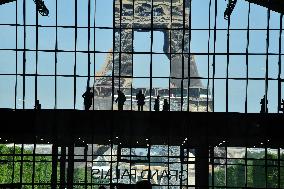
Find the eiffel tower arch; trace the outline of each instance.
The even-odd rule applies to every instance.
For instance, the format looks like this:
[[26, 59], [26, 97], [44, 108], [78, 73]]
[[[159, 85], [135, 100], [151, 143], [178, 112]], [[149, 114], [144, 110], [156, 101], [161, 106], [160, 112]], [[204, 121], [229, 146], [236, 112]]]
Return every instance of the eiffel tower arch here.
[[[103, 67], [96, 75], [101, 77], [96, 78], [94, 85], [94, 94], [98, 96], [102, 96], [102, 94], [109, 96], [119, 88], [126, 90], [132, 87], [133, 47], [134, 31], [138, 31], [150, 30], [153, 28], [160, 28], [164, 35], [164, 43], [163, 50], [171, 64], [170, 79], [170, 86], [173, 88], [179, 89], [191, 87], [202, 87], [200, 79], [194, 78], [188, 80], [188, 75], [191, 77], [199, 77], [197, 68], [193, 54], [189, 54], [189, 46], [190, 36], [188, 28], [189, 28], [189, 0], [152, 0], [135, 0], [133, 5], [133, 0], [115, 0], [115, 14], [114, 12], [115, 28], [114, 49], [111, 49], [106, 59]], [[104, 99], [103, 106], [111, 107], [112, 101]], [[102, 106], [94, 102], [94, 106]], [[104, 90], [104, 94], [100, 92]]]

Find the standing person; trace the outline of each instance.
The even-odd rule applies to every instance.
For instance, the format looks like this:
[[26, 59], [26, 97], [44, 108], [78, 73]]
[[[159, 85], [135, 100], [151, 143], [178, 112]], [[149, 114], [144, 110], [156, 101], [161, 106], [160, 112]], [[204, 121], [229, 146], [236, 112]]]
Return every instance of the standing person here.
[[118, 97], [117, 98], [115, 101], [117, 104], [118, 102], [118, 110], [121, 111], [123, 110], [123, 106], [125, 101], [126, 101], [126, 97], [125, 97], [124, 93], [119, 90], [117, 90]]
[[260, 113], [268, 113], [268, 101], [267, 99], [265, 104], [265, 95], [264, 95], [260, 102], [261, 106], [261, 109]]
[[41, 103], [40, 105], [39, 100], [36, 100], [34, 108], [36, 110], [41, 110]]
[[170, 109], [167, 99], [164, 99], [163, 110], [164, 111], [169, 111]]
[[142, 94], [142, 90], [139, 90], [139, 92], [136, 96], [137, 103], [138, 107], [138, 111], [143, 111], [143, 107], [145, 103], [145, 97], [143, 93]]
[[160, 98], [159, 94], [156, 99], [155, 98], [154, 109], [155, 111], [159, 111], [159, 103], [160, 105], [159, 96]]
[[85, 110], [89, 110], [92, 104], [92, 100], [94, 96], [93, 92], [91, 92], [91, 88], [89, 87], [88, 86], [86, 92], [81, 96], [84, 98], [84, 102]]

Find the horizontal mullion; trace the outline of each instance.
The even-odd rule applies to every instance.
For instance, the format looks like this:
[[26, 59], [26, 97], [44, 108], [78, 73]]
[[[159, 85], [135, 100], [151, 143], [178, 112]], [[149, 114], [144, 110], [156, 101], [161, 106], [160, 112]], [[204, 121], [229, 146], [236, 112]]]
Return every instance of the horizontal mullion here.
[[[130, 29], [139, 30], [142, 28], [140, 27], [118, 27], [112, 28], [114, 27], [100, 26], [89, 26], [91, 27], [85, 26], [60, 25], [54, 26], [56, 25], [38, 25], [39, 28], [57, 28], [71, 28], [76, 29], [74, 28], [80, 29], [80, 28], [84, 29], [88, 29], [88, 28], [92, 29], [96, 28], [94, 29]], [[180, 27], [176, 28], [156, 27], [153, 27], [153, 30], [157, 29], [158, 30], [189, 30], [196, 31], [194, 30], [213, 31], [228, 31], [228, 29], [226, 28], [215, 28], [217, 29], [211, 28], [184, 28]], [[267, 31], [267, 29], [268, 28], [229, 28], [230, 31], [236, 30], [237, 31], [261, 31]], [[30, 27], [36, 27], [36, 25], [30, 24], [22, 25], [24, 24], [0, 24], [0, 26], [10, 26], [25, 27], [23, 26]], [[280, 28], [269, 28], [268, 30], [271, 31], [280, 31]], [[141, 29], [146, 30], [152, 30], [152, 28], [150, 27], [144, 27]]]
[[[170, 77], [163, 76], [165, 77], [159, 76], [151, 76], [153, 77], [145, 76], [110, 76], [112, 75], [101, 76], [91, 75], [90, 77], [93, 78], [112, 78], [112, 77], [116, 78], [120, 78], [147, 79], [152, 79], [150, 78], [159, 79], [185, 79], [183, 80], [190, 79], [201, 79], [220, 80], [228, 79], [231, 80], [245, 80], [243, 81], [250, 80], [265, 80], [265, 78], [263, 77], [248, 77], [250, 78], [242, 77], [227, 77], [229, 78], [223, 77], [188, 77]], [[88, 77], [87, 75], [83, 75], [65, 74], [59, 74], [55, 75], [47, 74], [20, 74], [22, 73], [14, 74], [6, 74], [0, 73], [0, 76], [21, 76], [36, 77], [34, 76], [41, 77], [67, 77], [74, 78], [72, 77], [86, 78]], [[274, 78], [270, 77], [266, 79], [273, 81], [277, 81], [279, 80], [278, 78]], [[280, 79], [281, 80], [279, 81], [284, 82], [284, 79]]]
[[196, 52], [192, 51], [189, 53], [181, 53], [177, 52], [175, 53], [155, 52], [132, 52], [114, 51], [110, 52], [104, 51], [97, 51], [77, 50], [58, 50], [48, 49], [50, 50], [44, 49], [40, 50], [30, 49], [8, 49], [2, 48], [0, 51], [9, 51], [24, 52], [22, 51], [31, 52], [54, 52], [58, 53], [62, 52], [76, 53], [97, 53], [116, 54], [155, 54], [174, 55], [189, 55], [187, 54], [194, 55], [213, 55], [211, 56], [217, 55], [215, 56], [222, 55], [274, 55], [278, 56], [280, 55], [284, 55], [284, 53], [279, 54], [277, 51], [277, 53], [253, 52], [248, 53], [242, 52], [237, 53], [235, 52], [228, 52], [230, 53], [225, 52], [221, 52], [217, 53], [211, 52], [210, 53], [206, 52]]

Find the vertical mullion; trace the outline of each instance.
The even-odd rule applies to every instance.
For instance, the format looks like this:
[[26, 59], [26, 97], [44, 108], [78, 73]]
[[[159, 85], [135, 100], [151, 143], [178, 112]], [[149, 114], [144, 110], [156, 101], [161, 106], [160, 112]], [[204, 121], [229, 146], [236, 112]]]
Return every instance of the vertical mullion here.
[[[95, 60], [96, 56], [96, 52], [95, 54], [96, 48], [96, 44], [95, 46], [96, 42], [96, 0], [94, 0], [94, 28], [93, 26], [94, 31], [93, 35], [94, 39], [94, 54], [93, 58], [94, 64], [93, 70], [94, 68], [94, 79], [93, 90], [93, 94], [95, 94], [95, 90], [94, 90], [96, 78], [96, 58]], [[93, 96], [93, 110], [95, 109], [95, 105], [94, 101], [95, 103], [94, 99], [95, 101], [95, 96]]]
[[58, 45], [58, 0], [56, 0], [56, 13], [55, 18], [56, 16], [56, 24], [55, 28], [56, 32], [55, 50], [55, 105], [54, 109], [57, 109], [57, 61]]
[[84, 149], [84, 153], [85, 167], [85, 176], [84, 180], [85, 184], [85, 189], [89, 188], [88, 187], [88, 177], [87, 172], [88, 174], [87, 170], [88, 158], [88, 144], [85, 144]]
[[131, 62], [132, 60], [131, 65], [132, 63], [131, 68], [131, 78], [132, 76], [131, 81], [132, 79], [131, 86], [131, 92], [130, 90], [131, 94], [130, 93], [131, 101], [131, 106], [130, 110], [133, 110], [133, 104], [132, 106], [133, 100], [132, 101], [133, 89], [133, 78], [134, 70], [133, 66], [134, 58], [134, 41], [133, 43], [134, 39], [134, 23], [133, 25], [135, 18], [135, 5], [134, 0], [133, 1], [133, 10], [132, 8], [133, 14], [132, 13], [133, 17], [133, 19], [132, 17], [133, 21], [131, 27], [132, 36], [131, 41], [132, 50], [131, 57], [132, 55], [131, 59], [132, 58]]
[[[132, 163], [132, 155], [131, 151], [132, 149], [132, 145], [130, 145], [129, 150], [130, 154], [129, 152], [130, 158], [129, 156], [130, 160], [130, 174], [131, 176], [132, 165], [131, 161]], [[130, 131], [131, 135], [130, 135], [129, 139], [130, 137], [129, 142], [130, 144], [134, 144], [133, 143], [132, 135], [133, 137], [132, 133], [132, 129], [130, 130], [131, 132]], [[130, 185], [131, 183], [131, 178], [130, 180]], [[134, 0], [133, 1], [133, 6], [134, 4]], [[131, 122], [132, 124], [132, 120], [131, 118]], [[120, 153], [121, 156], [121, 151]], [[119, 149], [121, 150], [121, 148]]]
[[[186, 170], [187, 174], [187, 178], [186, 176], [187, 182], [186, 183], [186, 187], [190, 187], [188, 186], [193, 184], [191, 183], [189, 183], [188, 171], [189, 169], [189, 164], [191, 164], [191, 162], [189, 162], [189, 157], [188, 159], [189, 155], [189, 145], [187, 141], [186, 145], [187, 143], [186, 150], [186, 159], [185, 157], [186, 161], [186, 168], [187, 172]], [[187, 132], [188, 138], [189, 136]], [[195, 163], [195, 160], [194, 161]]]
[[13, 162], [12, 169], [12, 183], [14, 183], [15, 175], [15, 161], [16, 147], [14, 142], [13, 147], [13, 155], [12, 153], [13, 157], [12, 162]]
[[113, 137], [111, 134], [110, 146], [111, 144], [111, 151], [110, 156], [111, 154], [110, 170], [110, 188], [112, 188], [113, 180], [112, 174], [113, 172], [113, 152], [112, 154], [113, 150]]
[[[94, 164], [94, 146], [93, 148], [94, 144], [94, 139], [92, 134], [92, 138], [91, 142], [92, 140], [91, 146], [92, 146], [91, 150], [92, 156], [91, 154], [92, 159], [91, 163], [93, 168]], [[93, 177], [91, 173], [91, 179], [90, 177], [91, 181], [91, 189], [93, 189]]]
[[21, 161], [20, 168], [20, 180], [19, 178], [20, 181], [21, 186], [23, 182], [23, 163], [24, 149], [24, 144], [21, 144], [21, 155], [20, 153], [21, 158], [20, 163]]
[[216, 54], [215, 56], [216, 51], [216, 47], [217, 29], [216, 30], [217, 24], [217, 0], [215, 0], [215, 11], [214, 16], [215, 14], [214, 25], [214, 42], [213, 57], [213, 73], [212, 94], [212, 109], [213, 113], [215, 110], [215, 106], [214, 108], [215, 104], [215, 68]]
[[268, 178], [267, 180], [268, 176], [268, 170], [267, 155], [267, 146], [265, 143], [265, 188], [268, 188]]
[[90, 0], [88, 0], [88, 76], [87, 83], [87, 87], [90, 87], [90, 68], [91, 70], [90, 64], [91, 66], [90, 57], [91, 59], [90, 55], [91, 57], [90, 52], [90, 33], [91, 35], [90, 30], [91, 25], [90, 23], [91, 9], [90, 4]]
[[115, 2], [117, 0], [113, 0], [113, 45], [112, 56], [113, 54], [112, 59], [113, 59], [112, 64], [112, 108], [110, 109], [114, 110], [114, 84], [115, 78], [114, 80], [115, 76], [114, 68], [115, 66], [115, 39], [116, 41], [115, 36], [116, 25], [115, 20], [116, 22], [115, 17], [116, 17]]
[[183, 87], [184, 79], [184, 50], [185, 42], [184, 44], [185, 38], [185, 2], [183, 2], [183, 27], [182, 32], [183, 30], [182, 43], [182, 50], [181, 48], [182, 52], [181, 54], [182, 58], [182, 73], [181, 88], [181, 111], [183, 111], [183, 102], [184, 96], [183, 98], [183, 93], [184, 85]]
[[191, 75], [190, 70], [191, 72], [191, 65], [190, 67], [191, 61], [191, 47], [192, 31], [192, 27], [191, 23], [192, 17], [192, 0], [189, 0], [189, 46], [188, 63], [188, 78], [187, 95], [187, 107], [188, 111], [190, 111], [189, 100], [189, 91], [191, 83]]
[[210, 159], [212, 166], [212, 178], [211, 176], [212, 181], [212, 185], [211, 185], [213, 189], [215, 188], [214, 176], [214, 172], [215, 160], [214, 155], [215, 157], [214, 152], [215, 147], [214, 146], [210, 148]]
[[38, 21], [39, 23], [38, 18], [38, 7], [36, 3], [36, 66], [35, 81], [35, 97], [34, 101], [36, 106], [36, 100], [38, 100], [38, 85], [37, 87], [38, 83], [38, 42], [39, 38], [38, 35], [38, 31], [39, 27], [37, 26], [39, 25]]
[[15, 72], [16, 72], [15, 76], [16, 78], [14, 90], [15, 90], [14, 95], [15, 95], [14, 98], [14, 109], [17, 109], [17, 93], [18, 77], [18, 15], [17, 11], [18, 7], [18, 3], [16, 0], [16, 9], [15, 7], [16, 11], [16, 34], [15, 39], [16, 37], [16, 44], [15, 42], [16, 48], [16, 68]]
[[26, 83], [25, 85], [26, 81], [26, 77], [25, 79], [26, 75], [26, 0], [23, 0], [23, 16], [24, 32], [24, 43], [23, 58], [23, 109], [25, 109], [25, 92], [26, 94], [25, 90], [26, 86], [25, 87]]
[[76, 83], [77, 75], [76, 77], [77, 72], [76, 74], [77, 66], [77, 31], [78, 27], [77, 18], [78, 14], [77, 16], [78, 12], [77, 14], [77, 0], [75, 0], [75, 42], [74, 51], [75, 49], [74, 55], [75, 59], [74, 62], [75, 60], [74, 69], [74, 76], [73, 74], [74, 80], [74, 91], [72, 92], [74, 92], [73, 96], [74, 94], [73, 101], [73, 109], [77, 108], [76, 107]]
[[34, 162], [36, 162], [35, 158], [36, 154], [36, 139], [35, 137], [33, 146], [33, 150], [32, 159], [33, 157], [32, 162], [33, 164], [32, 169], [33, 167], [32, 174], [32, 189], [36, 188], [35, 187], [35, 173], [36, 175], [35, 170], [36, 163]]
[[171, 110], [171, 104], [170, 106], [171, 102], [171, 78], [172, 72], [171, 74], [172, 62], [172, 35], [171, 37], [172, 31], [172, 13], [173, 15], [172, 6], [172, 0], [171, 1], [171, 5], [170, 12], [171, 10], [170, 17], [170, 27], [168, 31], [169, 31], [169, 36], [168, 34], [169, 42], [169, 53], [170, 67], [169, 74], [170, 72], [169, 78], [169, 82], [168, 86], [169, 88], [168, 92], [169, 100], [169, 107], [170, 105], [169, 109]]
[[[225, 143], [225, 187], [229, 186], [228, 185], [228, 168], [227, 164], [228, 162], [227, 157], [228, 159], [227, 154], [228, 154], [227, 151], [227, 146]], [[230, 20], [230, 15], [229, 18], [228, 20]]]
[[230, 111], [229, 110], [229, 106], [228, 103], [229, 105], [228, 96], [229, 81], [228, 77], [229, 79], [229, 72], [228, 74], [229, 70], [230, 57], [229, 52], [230, 54], [230, 48], [229, 50], [230, 46], [230, 22], [231, 18], [229, 14], [228, 18], [227, 33], [227, 57], [226, 72], [226, 112]]
[[[168, 132], [167, 145], [167, 151], [168, 149], [167, 156], [167, 165], [169, 171], [170, 169], [170, 137]], [[168, 178], [167, 187], [168, 188], [170, 188], [169, 185], [170, 180]]]
[[67, 189], [73, 189], [74, 187], [74, 161], [75, 163], [74, 158], [74, 151], [75, 145], [72, 141], [72, 143], [68, 145], [68, 161], [67, 178]]
[[60, 183], [60, 188], [65, 188], [66, 186], [66, 178], [65, 171], [67, 163], [66, 160], [66, 146], [64, 145], [62, 146], [61, 144], [60, 160], [60, 173], [59, 177]]
[[267, 32], [266, 45], [266, 66], [265, 83], [265, 107], [264, 105], [265, 109], [265, 113], [268, 113], [268, 109], [267, 105], [268, 101], [267, 99], [268, 91], [268, 78], [269, 64], [268, 66], [269, 62], [268, 63], [269, 59], [269, 54], [268, 56], [269, 50], [269, 44], [270, 36], [269, 38], [270, 32], [270, 7], [268, 7], [267, 12], [267, 30], [266, 28]]
[[245, 188], [247, 188], [248, 184], [248, 170], [247, 155], [247, 147], [245, 147]]
[[50, 183], [51, 189], [56, 189], [57, 187], [58, 176], [60, 176], [57, 173], [58, 157], [58, 148], [57, 141], [55, 140], [53, 140], [52, 149], [52, 166], [51, 181], [51, 185]]
[[281, 73], [282, 69], [281, 71], [282, 66], [281, 65], [282, 59], [281, 55], [282, 51], [282, 31], [283, 25], [282, 27], [283, 19], [283, 14], [281, 14], [280, 17], [280, 23], [279, 40], [279, 54], [278, 69], [279, 69], [278, 72], [278, 114], [281, 107], [281, 98], [282, 94], [281, 87]]
[[249, 54], [250, 36], [250, 16], [251, 4], [249, 3], [248, 15], [247, 22], [248, 20], [247, 31], [247, 36], [246, 53], [246, 89], [245, 106], [245, 113], [247, 113], [248, 105], [248, 84], [249, 78], [248, 80], [249, 74], [249, 59], [248, 52]]
[[277, 184], [278, 182], [278, 188], [282, 187], [281, 186], [281, 179], [280, 181], [281, 177], [281, 171], [280, 167], [281, 165], [280, 158], [281, 158], [280, 154], [281, 152], [279, 146], [277, 150], [278, 154], [277, 161], [278, 159], [277, 164], [277, 170], [278, 174], [277, 175], [278, 179]]
[[[119, 183], [119, 177], [117, 175], [120, 175], [118, 173], [119, 171], [118, 166], [119, 168], [119, 163], [118, 159], [122, 158], [121, 157], [121, 147], [119, 141], [117, 141], [118, 145], [117, 143], [116, 158], [116, 162], [115, 173], [116, 177], [115, 175], [116, 183]], [[116, 138], [117, 140], [117, 137]]]
[[153, 1], [155, 0], [151, 0], [151, 40], [150, 55], [150, 98], [149, 107], [149, 111], [151, 111], [152, 107], [151, 108], [152, 101], [151, 103], [152, 99], [152, 79], [153, 75], [152, 71], [153, 67], [153, 29], [154, 31], [153, 24], [153, 4], [154, 6]]
[[[132, 145], [130, 145], [129, 149], [130, 155], [129, 153], [130, 157], [129, 156], [130, 160], [130, 174], [131, 176], [132, 165], [131, 161], [132, 163], [132, 156], [131, 152], [132, 148]], [[130, 141], [129, 139], [130, 144], [133, 144], [133, 139], [132, 138], [133, 134], [132, 136], [132, 131], [131, 129]], [[130, 180], [130, 185], [131, 183], [131, 178]], [[133, 6], [134, 4], [134, 0], [133, 1]], [[121, 156], [121, 152], [120, 150], [120, 154]], [[121, 151], [121, 148], [120, 149]]]
[[119, 29], [120, 33], [119, 38], [120, 36], [119, 45], [119, 73], [118, 77], [119, 75], [118, 82], [118, 88], [120, 91], [121, 79], [121, 69], [122, 53], [122, 46], [121, 48], [122, 42], [121, 43], [122, 36], [121, 38], [122, 34], [122, 20], [121, 22], [122, 18], [122, 2], [124, 1], [120, 0], [120, 10], [119, 17], [120, 15], [119, 19], [120, 25], [119, 23], [120, 28]]
[[110, 136], [111, 134], [110, 139], [109, 141], [111, 146], [111, 151], [110, 156], [111, 156], [110, 171], [110, 188], [113, 188], [113, 173], [112, 175], [113, 171], [113, 150], [114, 140], [114, 136], [112, 135], [114, 135], [113, 131], [114, 133], [113, 124], [114, 126], [113, 119], [110, 119], [113, 121], [111, 121]]
[[151, 160], [150, 156], [150, 152], [151, 148], [150, 146], [151, 145], [147, 146], [147, 150], [148, 150], [147, 154], [148, 162], [148, 177], [147, 179], [150, 183], [151, 177], [151, 161], [149, 160]]
[[188, 28], [187, 28], [184, 30], [188, 29], [188, 39], [189, 37], [188, 46], [188, 52], [185, 53], [188, 53], [188, 58], [187, 65], [188, 63], [187, 82], [188, 80], [187, 85], [187, 111], [191, 111], [189, 109], [189, 95], [190, 79], [190, 72], [191, 56], [191, 33], [192, 29], [191, 24], [191, 0], [189, 0], [189, 14], [188, 16], [189, 24]]
[[209, 110], [209, 98], [208, 100], [209, 96], [209, 88], [210, 78], [209, 80], [210, 76], [210, 54], [209, 56], [210, 51], [210, 47], [211, 33], [211, 8], [212, 0], [210, 0], [209, 3], [209, 11], [208, 9], [209, 14], [208, 31], [209, 34], [208, 39], [208, 55], [207, 70], [207, 92], [206, 107], [206, 112], [210, 111]]
[[[186, 145], [186, 143], [184, 143], [184, 145], [183, 144], [179, 145], [180, 155], [179, 159], [180, 157], [180, 167], [181, 173], [183, 173], [183, 169], [184, 159], [184, 151], [185, 147], [183, 146]], [[178, 181], [180, 181], [179, 184], [180, 185], [179, 188], [182, 189], [182, 183], [183, 179], [182, 181], [182, 176], [181, 174], [181, 179]]]
[[[131, 144], [129, 149], [130, 150], [130, 175], [131, 175], [131, 170], [132, 170], [132, 163], [131, 163], [132, 162], [132, 153], [131, 153], [131, 150], [132, 150], [132, 145]], [[132, 137], [130, 138], [130, 143], [133, 143]], [[131, 184], [131, 180], [130, 180], [130, 184]], [[134, 4], [134, 1], [133, 1], [133, 4]], [[131, 136], [132, 136], [132, 135]]]

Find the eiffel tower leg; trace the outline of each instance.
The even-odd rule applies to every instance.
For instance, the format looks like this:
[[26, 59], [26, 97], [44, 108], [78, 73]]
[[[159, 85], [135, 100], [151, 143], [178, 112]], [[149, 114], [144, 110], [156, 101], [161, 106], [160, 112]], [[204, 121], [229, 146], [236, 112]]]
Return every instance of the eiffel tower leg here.
[[[104, 67], [100, 71], [100, 76], [109, 76], [107, 77], [100, 77], [95, 80], [94, 89], [95, 93], [94, 105], [94, 109], [105, 109], [109, 110], [112, 106], [112, 90], [116, 95], [116, 91], [119, 89], [127, 95], [130, 95], [128, 89], [131, 88], [132, 82], [132, 69], [133, 65], [132, 60], [132, 50], [133, 52], [132, 43], [132, 30], [126, 29], [117, 30], [115, 32], [114, 49], [114, 53], [110, 52], [107, 57]], [[95, 91], [101, 91], [97, 88], [105, 90], [107, 94], [105, 98], [100, 97], [103, 93], [99, 94]], [[116, 104], [114, 104], [115, 109], [117, 109]], [[127, 104], [124, 109], [128, 109]]]

